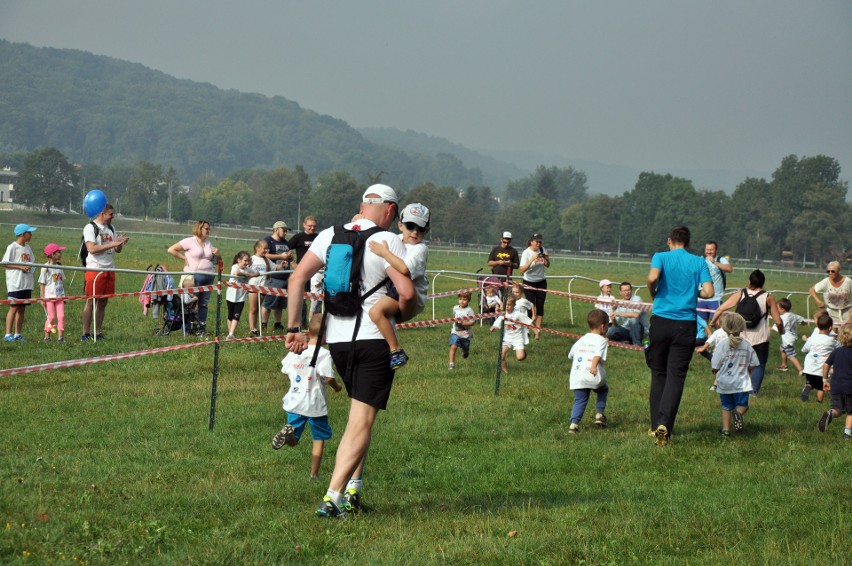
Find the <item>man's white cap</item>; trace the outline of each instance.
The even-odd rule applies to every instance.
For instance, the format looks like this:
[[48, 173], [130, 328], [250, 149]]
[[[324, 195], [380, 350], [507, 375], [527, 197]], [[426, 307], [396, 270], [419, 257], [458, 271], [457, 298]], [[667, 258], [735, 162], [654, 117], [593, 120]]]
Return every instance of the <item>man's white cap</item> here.
[[[390, 202], [398, 205], [398, 198], [394, 189], [384, 184], [374, 184], [367, 188], [362, 197], [362, 202], [376, 204], [380, 204], [384, 202]], [[369, 198], [368, 195], [375, 195]]]
[[511, 232], [507, 231], [504, 231], [501, 238], [512, 239], [512, 235]]
[[404, 223], [407, 222], [413, 222], [417, 225], [423, 228], [427, 228], [430, 224], [430, 213], [429, 209], [420, 203], [411, 203], [404, 207], [400, 215], [400, 221]]

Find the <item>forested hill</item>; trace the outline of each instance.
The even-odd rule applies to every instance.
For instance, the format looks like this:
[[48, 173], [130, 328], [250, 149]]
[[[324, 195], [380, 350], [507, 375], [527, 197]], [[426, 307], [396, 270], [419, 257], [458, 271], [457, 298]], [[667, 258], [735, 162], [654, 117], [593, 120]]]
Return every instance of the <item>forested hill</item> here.
[[284, 166], [290, 168], [301, 164], [311, 176], [333, 170], [350, 172], [359, 179], [385, 171], [384, 180], [405, 188], [429, 180], [437, 184], [461, 187], [483, 184], [480, 170], [467, 168], [453, 155], [412, 155], [371, 142], [341, 120], [318, 114], [286, 99], [219, 89], [213, 85], [178, 79], [137, 64], [76, 50], [42, 48], [0, 40], [0, 70], [4, 87], [0, 90], [0, 153], [28, 152], [43, 146], [57, 147], [73, 161], [88, 163], [135, 163], [141, 159], [174, 167], [187, 180], [209, 171], [220, 176], [243, 168]]

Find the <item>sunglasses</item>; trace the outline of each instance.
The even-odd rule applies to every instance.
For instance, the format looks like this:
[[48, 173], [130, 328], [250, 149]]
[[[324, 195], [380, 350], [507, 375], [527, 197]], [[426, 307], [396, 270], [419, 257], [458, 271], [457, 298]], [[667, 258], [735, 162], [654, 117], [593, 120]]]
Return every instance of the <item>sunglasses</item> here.
[[413, 222], [404, 222], [403, 224], [406, 229], [410, 231], [418, 231], [422, 234], [429, 233], [429, 227], [422, 227]]
[[827, 270], [826, 272], [827, 274], [838, 273], [838, 271], [836, 270]]

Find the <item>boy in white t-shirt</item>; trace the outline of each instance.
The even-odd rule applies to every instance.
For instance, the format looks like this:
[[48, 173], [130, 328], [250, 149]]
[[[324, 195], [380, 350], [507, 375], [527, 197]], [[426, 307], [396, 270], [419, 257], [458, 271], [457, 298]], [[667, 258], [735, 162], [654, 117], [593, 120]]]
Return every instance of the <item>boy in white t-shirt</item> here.
[[837, 341], [832, 334], [833, 320], [827, 313], [823, 313], [817, 319], [818, 332], [812, 335], [802, 348], [802, 353], [807, 354], [804, 361], [803, 374], [805, 378], [804, 386], [800, 396], [802, 401], [807, 401], [812, 388], [817, 390], [817, 401], [821, 403], [824, 397], [823, 376], [822, 377], [823, 365], [837, 346]]
[[[373, 240], [368, 243], [370, 251], [381, 257], [402, 274], [410, 277], [414, 284], [417, 302], [417, 308], [414, 314], [420, 313], [424, 309], [428, 287], [428, 280], [426, 276], [426, 267], [428, 256], [428, 248], [423, 242], [425, 235], [429, 231], [431, 218], [428, 208], [419, 203], [412, 203], [402, 209], [398, 226], [402, 233], [401, 238], [406, 248], [405, 258], [400, 258], [391, 252], [386, 242]], [[399, 304], [396, 297], [389, 295], [382, 298], [370, 308], [369, 315], [390, 348], [390, 365], [392, 370], [397, 370], [406, 364], [409, 358], [405, 351], [400, 347], [395, 330], [389, 319], [400, 314]]]
[[[795, 347], [798, 336], [798, 326], [805, 323], [804, 318], [797, 314], [791, 312], [792, 306], [791, 301], [785, 297], [777, 301], [780, 313], [781, 320], [785, 331], [781, 338], [781, 364], [775, 367], [780, 371], [787, 371], [788, 362], [792, 364], [801, 375], [803, 372], [803, 368], [796, 356], [796, 352]], [[778, 329], [776, 324], [772, 329], [777, 331]]]
[[501, 367], [502, 371], [508, 373], [507, 356], [509, 349], [514, 349], [517, 361], [522, 361], [526, 359], [525, 345], [529, 343], [528, 334], [528, 329], [533, 323], [532, 319], [515, 309], [516, 300], [511, 296], [507, 299], [505, 312], [496, 319], [490, 329], [491, 332], [498, 330], [504, 325], [501, 356]]
[[453, 324], [449, 341], [450, 346], [449, 353], [449, 370], [455, 370], [455, 357], [457, 349], [462, 349], [462, 358], [468, 358], [470, 349], [470, 343], [472, 336], [472, 328], [476, 321], [472, 318], [475, 314], [473, 310], [469, 305], [471, 298], [471, 292], [464, 291], [458, 294], [458, 305], [453, 306], [453, 318], [457, 319], [470, 317], [469, 320], [456, 320]]
[[[34, 253], [29, 244], [32, 238], [32, 234], [37, 228], [24, 224], [17, 224], [14, 230], [15, 240], [9, 244], [3, 257], [4, 262], [15, 262], [21, 265], [6, 265], [6, 283], [8, 299], [15, 299], [26, 300], [31, 299], [35, 281], [33, 270], [30, 264], [34, 263]], [[8, 342], [17, 341], [25, 341], [21, 333], [24, 323], [27, 304], [10, 304], [6, 319], [6, 333], [3, 339]]]
[[577, 433], [592, 390], [596, 395], [596, 406], [595, 425], [601, 428], [606, 428], [607, 422], [605, 411], [608, 393], [607, 376], [604, 367], [608, 349], [608, 341], [606, 337], [610, 316], [607, 312], [596, 308], [590, 311], [587, 316], [588, 332], [574, 344], [568, 354], [568, 358], [572, 360], [569, 385], [574, 392], [574, 401], [568, 433]]
[[[295, 447], [298, 443], [306, 425], [310, 425], [313, 443], [311, 465], [311, 479], [317, 479], [324, 449], [324, 443], [332, 437], [332, 430], [328, 420], [328, 408], [325, 385], [329, 385], [338, 393], [343, 387], [334, 377], [331, 355], [328, 350], [317, 345], [317, 338], [321, 322], [321, 315], [315, 315], [310, 318], [309, 327], [310, 338], [307, 349], [300, 354], [290, 352], [282, 361], [282, 372], [288, 376], [290, 381], [290, 388], [282, 400], [282, 407], [286, 411], [288, 423], [273, 437], [272, 446], [276, 451], [285, 445]], [[309, 367], [315, 348], [319, 348], [315, 367]]]

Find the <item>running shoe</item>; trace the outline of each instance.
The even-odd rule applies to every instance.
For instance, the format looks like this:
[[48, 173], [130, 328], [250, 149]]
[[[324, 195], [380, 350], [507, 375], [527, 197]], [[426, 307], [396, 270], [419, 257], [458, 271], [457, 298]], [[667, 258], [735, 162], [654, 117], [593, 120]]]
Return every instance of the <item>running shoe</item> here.
[[449, 371], [450, 370], [454, 370], [455, 368], [455, 364], [451, 362], [450, 362], [448, 366]]
[[259, 337], [260, 335], [258, 330], [254, 330], [254, 329], [249, 332], [250, 337]]
[[291, 425], [287, 424], [275, 435], [272, 441], [272, 448], [276, 450], [282, 448], [286, 444], [290, 444], [295, 437], [294, 429]]
[[607, 417], [601, 413], [596, 413], [594, 424], [599, 428], [603, 429], [607, 428]]
[[731, 434], [729, 430], [720, 429], [719, 433], [722, 438], [730, 438]]
[[732, 414], [732, 420], [733, 426], [735, 431], [740, 432], [744, 429], [744, 420], [742, 414], [735, 410]]
[[325, 495], [320, 506], [316, 511], [316, 515], [321, 518], [335, 518], [346, 519], [346, 513], [334, 503], [330, 496]]
[[784, 372], [788, 371], [788, 367], [785, 365], [777, 365], [776, 368], [776, 370], [783, 372]]
[[575, 434], [579, 432], [579, 425], [576, 423], [572, 422], [569, 427], [568, 432], [568, 433], [573, 434]]
[[810, 392], [811, 392], [812, 388], [811, 384], [807, 384], [803, 389], [800, 395], [801, 400], [804, 402], [808, 401]]
[[14, 336], [14, 341], [22, 342], [26, 342], [25, 338], [22, 335], [18, 334]]
[[359, 492], [353, 488], [348, 488], [343, 495], [343, 502], [342, 507], [345, 512], [352, 512], [356, 513], [362, 510], [361, 498]]
[[469, 349], [462, 349], [462, 356], [464, 359], [468, 358], [470, 353]]
[[833, 414], [831, 410], [828, 410], [823, 413], [820, 418], [818, 424], [818, 428], [820, 432], [825, 432], [826, 428], [833, 418]]
[[400, 350], [395, 350], [390, 353], [390, 364], [391, 370], [395, 371], [403, 366], [408, 362], [409, 358], [403, 349], [398, 349]]
[[81, 340], [83, 342], [91, 341], [93, 339], [92, 335], [87, 333], [87, 334], [82, 335]]
[[13, 335], [11, 334], [7, 334], [4, 336], [4, 340], [7, 342], [12, 342], [15, 340]]
[[656, 445], [663, 447], [668, 445], [670, 437], [670, 434], [666, 426], [661, 424], [657, 428], [654, 433], [656, 440]]

